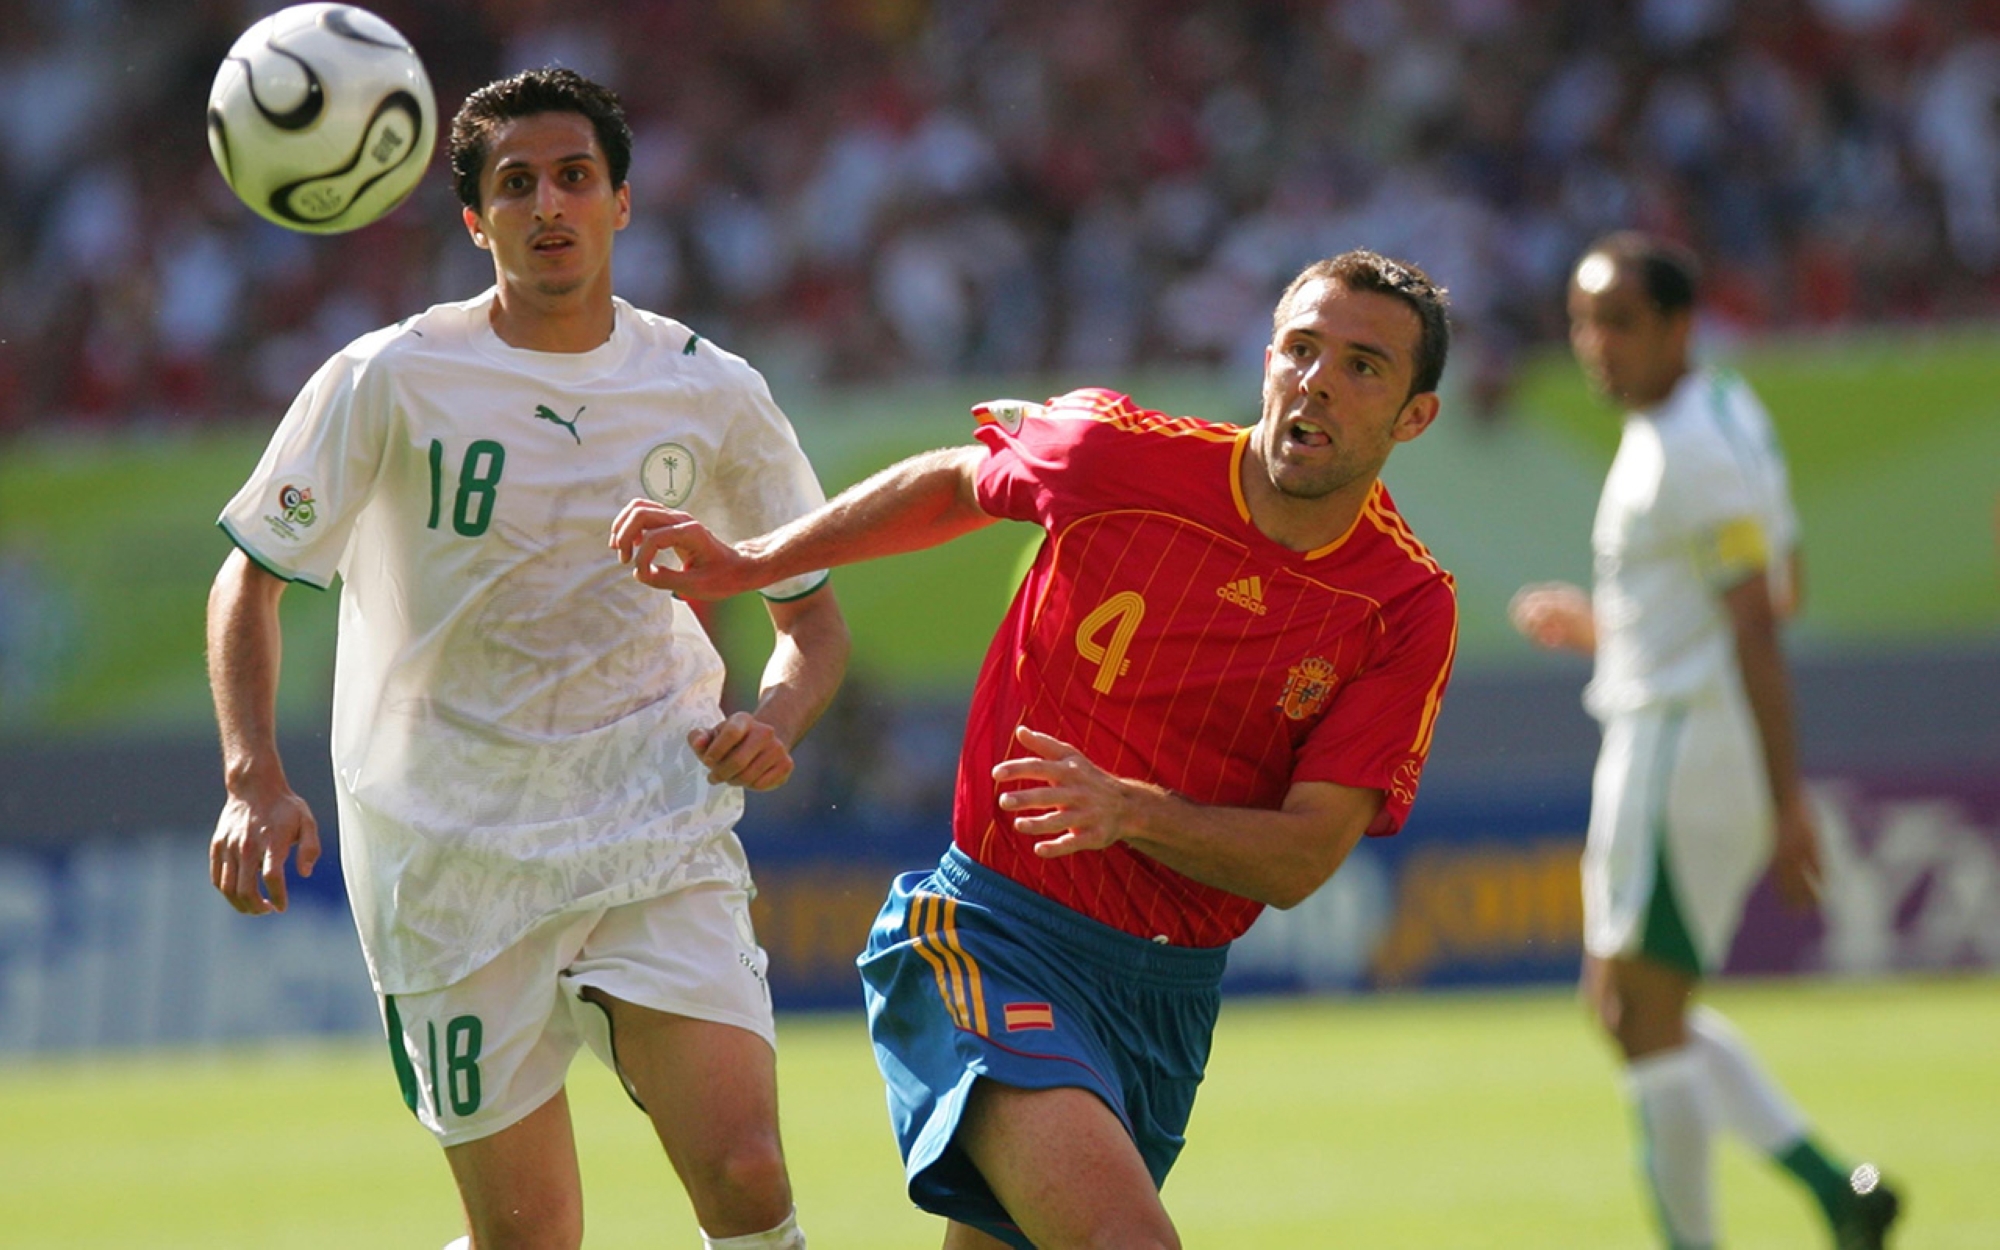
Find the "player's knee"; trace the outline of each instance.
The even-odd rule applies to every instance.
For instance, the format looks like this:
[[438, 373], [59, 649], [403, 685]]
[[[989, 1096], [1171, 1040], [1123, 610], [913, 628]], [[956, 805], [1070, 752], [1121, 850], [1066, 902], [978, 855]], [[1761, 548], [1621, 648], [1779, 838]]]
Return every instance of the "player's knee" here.
[[703, 1181], [712, 1204], [719, 1209], [748, 1213], [768, 1210], [775, 1212], [773, 1223], [791, 1209], [791, 1200], [787, 1170], [776, 1135], [758, 1134], [739, 1140], [707, 1161]]

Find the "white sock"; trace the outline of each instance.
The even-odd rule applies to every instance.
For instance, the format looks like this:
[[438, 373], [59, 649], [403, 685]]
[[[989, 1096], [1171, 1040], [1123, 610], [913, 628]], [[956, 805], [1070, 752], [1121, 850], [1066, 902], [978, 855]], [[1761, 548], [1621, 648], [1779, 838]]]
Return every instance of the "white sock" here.
[[1715, 1240], [1710, 1178], [1711, 1115], [1702, 1058], [1687, 1046], [1646, 1056], [1627, 1064], [1628, 1088], [1639, 1113], [1644, 1169], [1671, 1244], [1677, 1248], [1710, 1247]]
[[782, 1223], [766, 1231], [728, 1238], [716, 1238], [704, 1231], [703, 1243], [706, 1250], [806, 1250], [806, 1240], [798, 1225], [794, 1209]]
[[1768, 1155], [1778, 1155], [1805, 1136], [1809, 1125], [1778, 1084], [1762, 1069], [1745, 1040], [1721, 1014], [1706, 1007], [1697, 1007], [1687, 1015], [1688, 1049], [1700, 1055], [1721, 1121], [1756, 1149]]

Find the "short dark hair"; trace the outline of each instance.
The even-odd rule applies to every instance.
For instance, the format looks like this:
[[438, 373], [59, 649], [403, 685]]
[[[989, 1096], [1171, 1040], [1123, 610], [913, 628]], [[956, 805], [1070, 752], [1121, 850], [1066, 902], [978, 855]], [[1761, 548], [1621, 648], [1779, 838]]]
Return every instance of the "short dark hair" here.
[[1639, 277], [1650, 303], [1664, 315], [1692, 309], [1696, 301], [1700, 282], [1700, 264], [1692, 250], [1676, 242], [1640, 231], [1628, 230], [1607, 234], [1592, 244], [1582, 257], [1603, 255], [1620, 269], [1635, 272]]
[[1447, 292], [1417, 266], [1364, 249], [1356, 249], [1308, 264], [1290, 283], [1273, 310], [1274, 331], [1292, 315], [1298, 294], [1310, 282], [1322, 280], [1337, 283], [1349, 290], [1379, 293], [1399, 299], [1415, 313], [1420, 323], [1420, 334], [1414, 358], [1410, 395], [1438, 390], [1451, 341]]
[[524, 71], [481, 87], [468, 96], [451, 123], [449, 153], [456, 191], [461, 203], [476, 212], [481, 208], [480, 179], [495, 131], [506, 123], [524, 117], [553, 112], [573, 112], [590, 120], [607, 163], [613, 188], [625, 184], [631, 160], [632, 135], [617, 93], [567, 68], [547, 67]]

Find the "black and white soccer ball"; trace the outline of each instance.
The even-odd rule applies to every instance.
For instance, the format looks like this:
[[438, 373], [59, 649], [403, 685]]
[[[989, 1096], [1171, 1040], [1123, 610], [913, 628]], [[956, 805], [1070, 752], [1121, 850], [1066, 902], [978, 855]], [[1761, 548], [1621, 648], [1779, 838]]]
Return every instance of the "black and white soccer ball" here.
[[327, 235], [352, 230], [375, 221], [402, 202], [418, 186], [436, 142], [436, 110], [433, 89], [416, 50], [388, 22], [362, 8], [338, 3], [311, 3], [285, 8], [253, 24], [236, 40], [214, 81], [206, 114], [210, 149], [227, 183], [248, 206], [279, 226]]

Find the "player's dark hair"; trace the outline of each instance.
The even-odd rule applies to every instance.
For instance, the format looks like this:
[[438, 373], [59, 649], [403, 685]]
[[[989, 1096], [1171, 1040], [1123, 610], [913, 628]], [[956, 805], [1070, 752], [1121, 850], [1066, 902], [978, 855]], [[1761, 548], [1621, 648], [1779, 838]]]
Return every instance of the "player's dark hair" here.
[[1421, 330], [1413, 361], [1413, 377], [1408, 397], [1438, 389], [1446, 361], [1450, 340], [1447, 291], [1432, 280], [1420, 267], [1364, 249], [1357, 249], [1311, 263], [1292, 280], [1273, 310], [1274, 331], [1293, 315], [1298, 292], [1310, 282], [1321, 280], [1337, 283], [1348, 290], [1384, 294], [1400, 300], [1416, 314]]
[[572, 112], [587, 118], [593, 126], [614, 188], [627, 182], [633, 138], [620, 101], [615, 92], [567, 68], [548, 67], [524, 71], [481, 87], [469, 95], [451, 122], [449, 153], [456, 192], [463, 205], [477, 212], [481, 207], [480, 179], [495, 132], [504, 124], [524, 117], [553, 112]]
[[1672, 241], [1638, 231], [1619, 231], [1600, 238], [1585, 252], [1585, 257], [1599, 255], [1607, 257], [1618, 269], [1638, 274], [1650, 304], [1663, 315], [1692, 309], [1696, 301], [1700, 278], [1700, 265], [1692, 250]]

